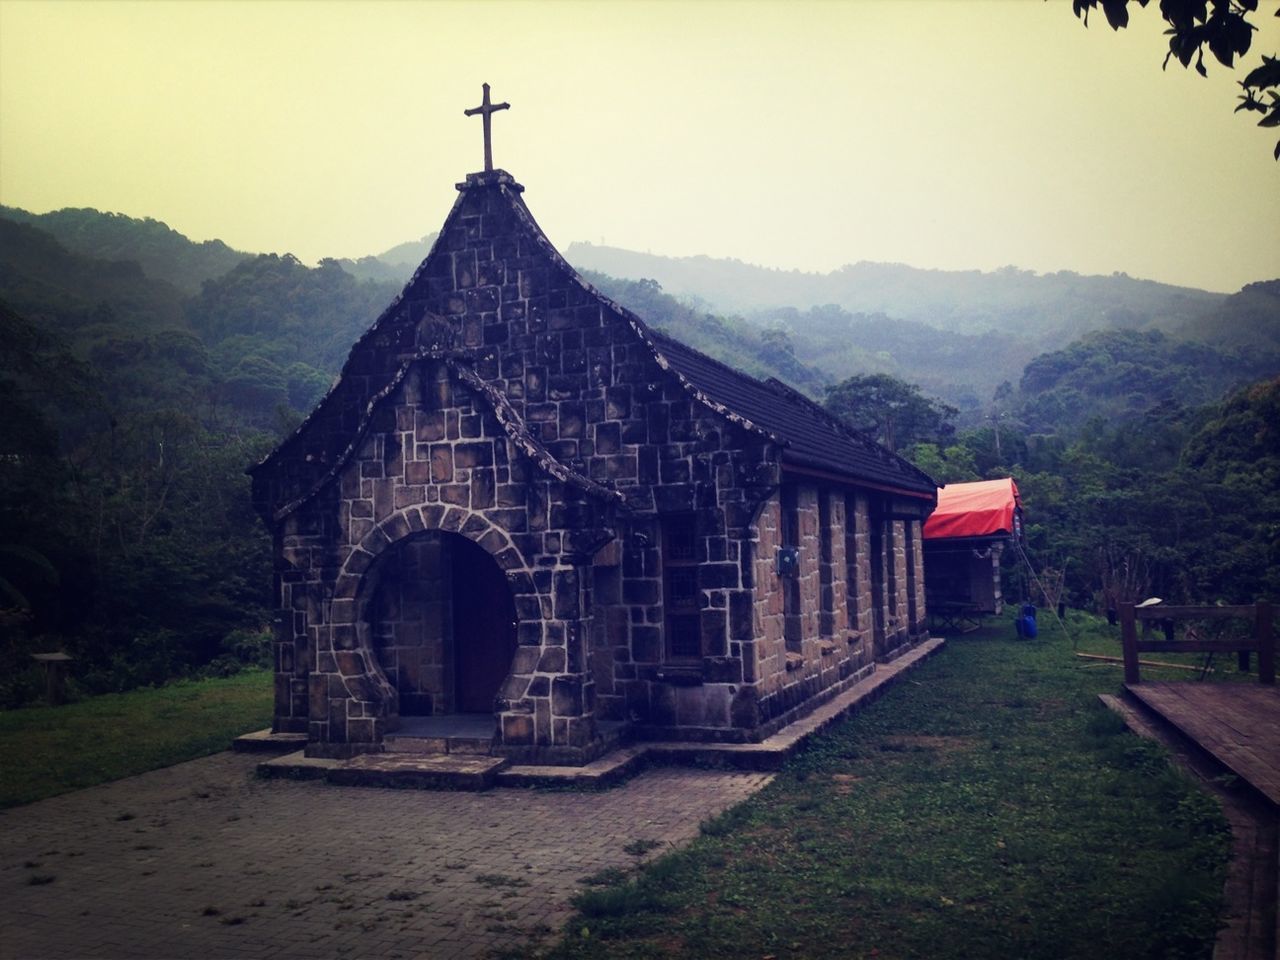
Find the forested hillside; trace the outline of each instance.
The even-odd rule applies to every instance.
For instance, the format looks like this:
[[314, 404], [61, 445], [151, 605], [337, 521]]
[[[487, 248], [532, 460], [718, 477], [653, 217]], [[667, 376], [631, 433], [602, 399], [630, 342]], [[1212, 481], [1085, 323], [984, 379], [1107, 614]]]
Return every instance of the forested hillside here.
[[[84, 226], [76, 251], [37, 225], [43, 218], [0, 219], [0, 498], [0, 704], [22, 703], [40, 690], [29, 651], [58, 648], [75, 655], [78, 691], [117, 689], [199, 670], [225, 672], [265, 654], [269, 640], [271, 558], [265, 532], [250, 508], [245, 470], [303, 417], [332, 382], [353, 343], [398, 292], [430, 237], [379, 256], [307, 267], [288, 254], [224, 257], [219, 244], [194, 244], [155, 221], [65, 210], [48, 222]], [[1015, 474], [1023, 488], [1033, 552], [1041, 564], [1062, 569], [1073, 602], [1105, 607], [1122, 589], [1196, 601], [1245, 600], [1280, 588], [1280, 451], [1277, 446], [1280, 400], [1274, 332], [1280, 283], [1254, 284], [1232, 297], [1205, 296], [1208, 313], [1183, 312], [1184, 326], [1155, 329], [1132, 321], [1039, 351], [1035, 334], [983, 329], [944, 335], [925, 322], [833, 306], [784, 306], [752, 316], [723, 315], [676, 298], [653, 280], [626, 280], [588, 272], [589, 281], [663, 331], [758, 377], [777, 376], [895, 445], [941, 481]]]
[[1095, 417], [1110, 422], [1138, 421], [1158, 411], [1198, 407], [1218, 401], [1228, 392], [1280, 370], [1280, 358], [1273, 349], [1214, 348], [1201, 342], [1177, 340], [1158, 331], [1106, 331], [1092, 333], [1065, 348], [1038, 356], [1027, 364], [1009, 406], [1015, 420], [1032, 433], [1052, 434], [1074, 431]]
[[157, 220], [132, 218], [119, 213], [105, 213], [85, 208], [67, 208], [39, 215], [11, 207], [0, 207], [0, 217], [10, 221], [30, 224], [49, 234], [68, 250], [92, 259], [112, 261], [127, 260], [137, 262], [148, 277], [168, 282], [185, 293], [197, 293], [203, 280], [224, 274], [249, 255], [232, 249], [218, 239], [196, 243]]
[[[99, 260], [71, 252], [42, 229], [0, 218], [0, 402], [0, 600], [0, 704], [20, 702], [36, 692], [39, 680], [26, 654], [32, 649], [58, 647], [76, 656], [79, 687], [91, 692], [159, 681], [195, 669], [227, 670], [266, 653], [271, 561], [265, 532], [249, 504], [246, 466], [264, 455], [322, 396], [354, 341], [398, 292], [399, 285], [358, 281], [330, 261], [310, 270], [288, 255], [239, 258], [229, 271], [203, 279], [198, 296], [186, 297], [171, 284], [150, 278], [135, 260]], [[143, 247], [152, 231], [139, 221]]]
[[358, 279], [366, 279], [393, 283], [402, 286], [407, 283], [416, 268], [427, 256], [438, 234], [434, 231], [417, 240], [399, 244], [380, 254], [353, 259], [341, 258], [334, 261], [344, 270]]
[[723, 317], [699, 311], [666, 294], [656, 282], [650, 280], [626, 281], [585, 270], [581, 275], [604, 294], [639, 315], [650, 325], [725, 363], [760, 379], [776, 377], [817, 398], [829, 378], [818, 370], [799, 361], [787, 337], [768, 330], [762, 330], [737, 318]]
[[565, 256], [576, 267], [597, 270], [617, 277], [655, 279], [669, 292], [681, 298], [696, 298], [712, 309], [752, 313], [782, 307], [806, 308], [834, 304], [854, 313], [879, 314], [924, 322], [950, 332], [1010, 331], [1015, 325], [1028, 335], [1064, 342], [1084, 331], [1099, 328], [1137, 328], [1188, 321], [1211, 310], [1225, 299], [1224, 295], [1124, 276], [1084, 276], [1068, 271], [1042, 275], [1008, 266], [994, 272], [926, 270], [899, 264], [860, 262], [826, 273], [776, 270], [734, 260], [705, 257], [668, 257], [585, 243], [572, 243]]
[[[933, 443], [919, 444], [911, 453], [917, 464], [940, 480], [958, 481], [1014, 475], [1022, 492], [1031, 555], [1050, 580], [1063, 570], [1070, 603], [1101, 612], [1124, 600], [1135, 601], [1154, 595], [1176, 603], [1246, 603], [1280, 594], [1280, 377], [1242, 388], [1222, 402], [1197, 407], [1177, 403], [1149, 410], [1140, 418], [1126, 422], [1100, 417], [1051, 437], [1029, 435], [1012, 426], [1000, 425], [1001, 441], [997, 448], [995, 426], [963, 433], [948, 447]], [[1028, 597], [1043, 602], [1032, 590]]]
[[[646, 278], [701, 314], [733, 312], [743, 335], [750, 336], [753, 327], [788, 345], [795, 357], [835, 382], [855, 373], [886, 373], [915, 383], [959, 408], [959, 423], [972, 426], [991, 414], [991, 396], [1004, 383], [1017, 384], [1027, 363], [1039, 354], [1073, 348], [1070, 344], [1092, 331], [1157, 332], [1178, 340], [1204, 343], [1223, 356], [1205, 358], [1212, 364], [1238, 365], [1237, 376], [1211, 378], [1212, 391], [1195, 390], [1196, 402], [1219, 398], [1226, 386], [1280, 372], [1280, 281], [1257, 282], [1230, 296], [1115, 275], [1106, 277], [1061, 273], [1041, 275], [1008, 267], [994, 272], [921, 270], [898, 264], [857, 263], [826, 274], [774, 270], [708, 257], [671, 258], [575, 242], [567, 254], [574, 265], [621, 277]], [[1112, 412], [1128, 415], [1151, 405], [1139, 399], [1130, 405], [1109, 404]], [[1141, 397], [1159, 391], [1138, 380], [1130, 390]], [[1043, 400], [1049, 411], [1056, 397]]]

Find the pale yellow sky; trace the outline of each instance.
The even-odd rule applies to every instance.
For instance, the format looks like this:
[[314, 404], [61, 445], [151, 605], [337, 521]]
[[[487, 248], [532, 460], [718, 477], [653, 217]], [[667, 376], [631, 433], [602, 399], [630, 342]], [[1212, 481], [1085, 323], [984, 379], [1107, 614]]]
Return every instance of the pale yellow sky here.
[[[293, 252], [303, 259], [371, 254], [438, 228], [455, 195], [453, 184], [482, 165], [480, 122], [461, 113], [479, 101], [482, 80], [513, 109], [494, 117], [494, 161], [522, 181], [532, 211], [557, 247], [584, 239], [672, 255], [707, 253], [778, 267], [823, 270], [864, 259], [949, 269], [1002, 267], [1131, 275], [1225, 291], [1280, 274], [1280, 166], [1270, 157], [1277, 135], [1232, 112], [1239, 76], [1211, 63], [1208, 81], [1173, 66], [1162, 74], [1163, 24], [1154, 8], [1136, 10], [1129, 30], [1113, 34], [1100, 15], [1087, 31], [1072, 17], [1069, 0], [913, 0], [800, 3], [550, 2], [96, 2], [0, 0], [0, 202], [36, 211], [81, 205], [160, 219], [196, 240], [217, 237], [242, 250]], [[1265, 1], [1249, 62], [1280, 51], [1280, 24]]]

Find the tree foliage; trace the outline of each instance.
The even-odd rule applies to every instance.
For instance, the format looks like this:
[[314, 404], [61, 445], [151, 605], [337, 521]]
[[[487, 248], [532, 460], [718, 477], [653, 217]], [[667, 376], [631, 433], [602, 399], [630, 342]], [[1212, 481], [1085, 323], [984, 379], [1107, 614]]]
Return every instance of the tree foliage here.
[[698, 310], [665, 293], [657, 281], [648, 278], [635, 281], [621, 280], [591, 271], [583, 271], [583, 276], [603, 293], [639, 315], [652, 326], [738, 369], [758, 378], [776, 377], [809, 394], [816, 395], [826, 379], [819, 371], [797, 359], [784, 330], [761, 330], [739, 318], [729, 318]]
[[885, 374], [871, 374], [851, 377], [826, 390], [824, 405], [829, 412], [894, 450], [922, 443], [936, 443], [954, 434], [953, 420], [958, 412], [955, 407], [924, 395], [917, 386]]
[[1096, 416], [1113, 422], [1138, 420], [1161, 408], [1196, 407], [1219, 400], [1229, 390], [1257, 380], [1280, 366], [1276, 352], [1255, 346], [1252, 350], [1215, 348], [1202, 343], [1174, 339], [1158, 331], [1125, 331], [1093, 332], [1064, 348], [1037, 356], [1025, 366], [1016, 395], [1009, 397], [1013, 417], [1030, 432], [1045, 434], [1076, 430]]
[[1173, 405], [1153, 407], [1138, 419], [1121, 420], [1098, 416], [1050, 436], [1026, 434], [1014, 425], [1007, 426], [1001, 456], [994, 453], [991, 428], [964, 432], [944, 451], [933, 445], [918, 445], [911, 453], [918, 466], [946, 481], [1015, 476], [1022, 494], [1030, 553], [1038, 564], [1066, 569], [1066, 586], [1072, 603], [1104, 609], [1120, 588], [1181, 602], [1249, 603], [1280, 591], [1280, 408], [1280, 377], [1246, 387], [1223, 400], [1200, 407]]
[[[1163, 62], [1166, 68], [1172, 58], [1186, 68], [1195, 60], [1195, 70], [1202, 76], [1208, 76], [1204, 61], [1205, 48], [1225, 67], [1234, 68], [1236, 58], [1245, 56], [1250, 50], [1256, 28], [1248, 19], [1258, 11], [1258, 0], [1159, 0], [1160, 14], [1168, 24], [1169, 50]], [[1252, 69], [1239, 84], [1243, 90], [1236, 111], [1260, 112], [1259, 127], [1280, 127], [1280, 62], [1275, 57], [1263, 55], [1261, 64]], [[1129, 0], [1073, 0], [1073, 11], [1087, 26], [1089, 12], [1101, 6], [1108, 22], [1115, 31], [1129, 24]], [[1280, 162], [1280, 140], [1274, 150], [1274, 157]], [[1139, 6], [1146, 7], [1150, 0], [1136, 0]]]

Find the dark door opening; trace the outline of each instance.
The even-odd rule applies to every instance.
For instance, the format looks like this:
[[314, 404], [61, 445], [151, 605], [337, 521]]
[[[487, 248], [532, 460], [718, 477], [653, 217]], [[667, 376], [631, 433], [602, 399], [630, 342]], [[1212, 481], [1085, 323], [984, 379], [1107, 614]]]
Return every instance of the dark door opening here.
[[460, 537], [452, 541], [452, 634], [455, 672], [456, 713], [493, 713], [495, 696], [509, 672], [516, 645], [514, 605], [504, 573], [488, 553], [470, 541]]

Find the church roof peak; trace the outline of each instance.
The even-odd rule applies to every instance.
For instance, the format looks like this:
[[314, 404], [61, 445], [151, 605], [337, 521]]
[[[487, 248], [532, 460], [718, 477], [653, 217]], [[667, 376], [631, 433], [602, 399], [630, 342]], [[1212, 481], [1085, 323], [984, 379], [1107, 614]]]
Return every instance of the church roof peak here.
[[456, 189], [461, 192], [476, 187], [503, 185], [517, 193], [523, 192], [524, 188], [510, 173], [500, 168], [486, 171], [467, 174], [463, 182], [455, 184]]

